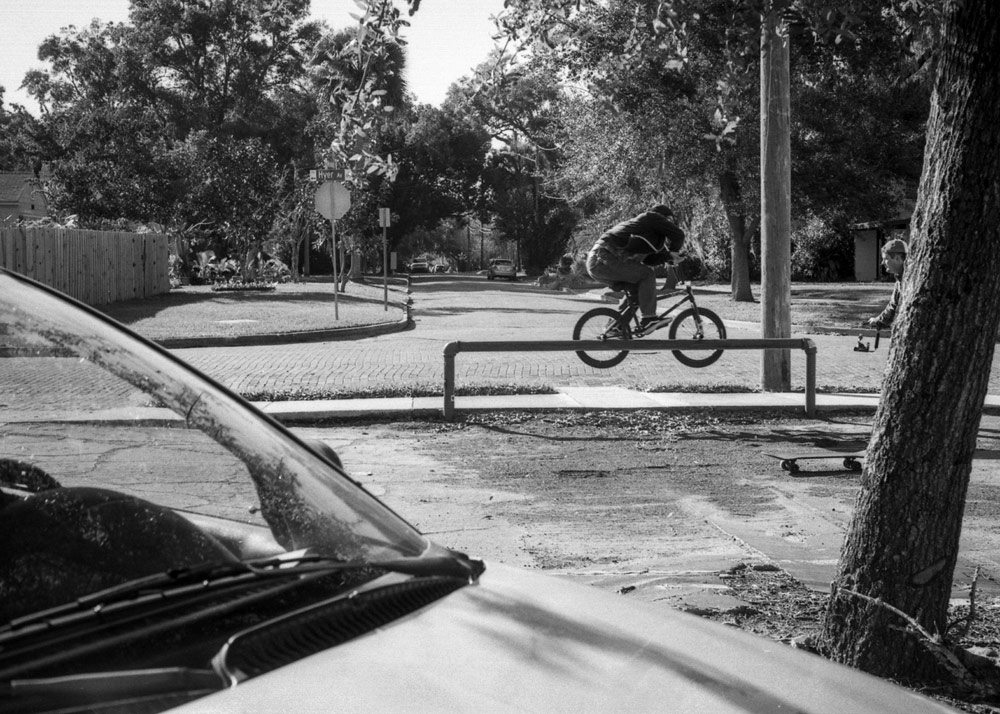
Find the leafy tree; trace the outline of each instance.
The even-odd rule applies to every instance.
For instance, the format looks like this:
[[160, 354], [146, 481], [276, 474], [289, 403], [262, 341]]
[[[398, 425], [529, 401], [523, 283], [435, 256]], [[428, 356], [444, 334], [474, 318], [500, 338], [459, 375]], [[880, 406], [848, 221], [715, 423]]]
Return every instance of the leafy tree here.
[[917, 635], [898, 611], [929, 633], [944, 636], [964, 506], [1000, 314], [1000, 136], [994, 128], [1000, 105], [1000, 6], [990, 0], [970, 0], [960, 3], [911, 3], [929, 15], [942, 15], [941, 50], [937, 59], [924, 165], [911, 230], [911, 246], [886, 374], [858, 496], [825, 621], [824, 640], [833, 658], [875, 673], [903, 680], [948, 681], [996, 697], [996, 688], [977, 683], [956, 657]]
[[[642, 138], [632, 144], [627, 160], [633, 164], [631, 191], [604, 193], [604, 200], [616, 196], [622, 203], [601, 205], [599, 194], [589, 196], [607, 214], [632, 213], [660, 200], [691, 207], [685, 212], [693, 216], [706, 201], [690, 202], [695, 193], [714, 183], [729, 216], [733, 240], [733, 290], [736, 299], [752, 299], [749, 287], [748, 240], [753, 231], [753, 182], [744, 179], [756, 175], [748, 160], [754, 137], [752, 123], [742, 124], [737, 115], [754, 116], [756, 103], [741, 67], [736, 67], [727, 53], [727, 27], [734, 17], [731, 3], [707, 2], [697, 4], [697, 23], [683, 24], [670, 3], [586, 2], [545, 4], [516, 0], [510, 4], [502, 23], [510, 37], [535, 39], [534, 53], [550, 66], [549, 74], [564, 74], [586, 86], [594, 104], [616, 117], [622, 128], [614, 134], [628, 133]], [[537, 46], [548, 48], [539, 54]]]
[[489, 146], [489, 134], [472, 116], [453, 107], [435, 108], [428, 105], [421, 105], [408, 112], [406, 121], [399, 123], [391, 130], [393, 141], [386, 144], [398, 158], [398, 174], [385, 195], [386, 205], [393, 207], [394, 226], [390, 231], [392, 240], [398, 240], [408, 232], [417, 229], [432, 231], [443, 221], [475, 210], [481, 187], [484, 162]]
[[536, 162], [524, 145], [515, 144], [512, 151], [493, 152], [490, 156], [484, 174], [484, 183], [488, 191], [487, 205], [493, 215], [494, 243], [514, 244], [514, 252], [521, 266], [528, 272], [540, 272], [565, 252], [568, 241], [578, 219], [576, 214], [563, 199], [544, 195], [535, 167]]
[[[320, 36], [321, 27], [315, 22], [307, 21], [309, 0], [234, 0], [227, 2], [176, 0], [131, 0], [129, 37], [130, 45], [143, 53], [144, 64], [157, 70], [143, 88], [165, 110], [181, 136], [199, 130], [241, 137], [267, 135], [281, 113], [278, 99], [287, 98], [287, 88], [302, 81], [304, 61]], [[274, 148], [283, 160], [291, 151], [277, 143]]]
[[497, 53], [476, 70], [480, 81], [467, 81], [452, 88], [448, 101], [476, 115], [490, 133], [494, 143], [485, 177], [485, 200], [480, 206], [496, 215], [496, 226], [508, 241], [515, 243], [517, 255], [527, 270], [542, 270], [565, 251], [569, 236], [578, 219], [563, 198], [553, 194], [546, 180], [562, 163], [562, 131], [557, 119], [562, 93], [560, 84], [539, 65], [522, 65], [518, 71], [488, 82], [481, 81], [505, 57]]
[[289, 264], [292, 278], [297, 281], [300, 274], [299, 259], [303, 249], [308, 250], [315, 244], [321, 244], [329, 232], [328, 224], [315, 210], [315, 191], [311, 183], [289, 172], [285, 176], [281, 188], [283, 193], [279, 201], [268, 238], [269, 243], [277, 254]]
[[94, 23], [83, 29], [70, 28], [45, 40], [39, 48], [39, 58], [52, 64], [52, 71], [33, 70], [25, 77], [25, 87], [40, 105], [42, 113], [35, 135], [43, 159], [54, 163], [54, 182], [50, 188], [55, 208], [79, 214], [84, 220], [125, 217], [141, 220], [163, 220], [167, 210], [163, 199], [170, 194], [169, 180], [157, 174], [157, 158], [168, 144], [172, 131], [142, 97], [132, 92], [149, 70], [146, 64], [129, 49], [125, 25]]
[[[375, 44], [364, 40], [374, 31], [370, 25], [375, 19], [367, 19], [357, 27], [326, 33], [320, 40], [309, 60], [309, 74], [312, 91], [320, 99], [320, 111], [310, 130], [323, 141], [324, 152], [332, 150], [331, 157], [342, 165], [357, 169], [359, 185], [369, 173], [383, 173], [384, 167], [379, 161], [378, 150], [379, 133], [393, 121], [395, 110], [407, 101], [404, 74], [406, 57], [401, 38], [395, 36], [387, 37], [380, 33], [381, 41], [374, 56], [366, 52]], [[367, 97], [367, 104], [361, 104], [361, 97]], [[371, 165], [377, 170], [368, 172]]]
[[[597, 192], [588, 205], [620, 216], [659, 197], [687, 208], [690, 215], [701, 215], [707, 205], [722, 205], [728, 220], [732, 244], [731, 258], [734, 299], [751, 299], [748, 259], [759, 216], [758, 57], [762, 3], [718, 1], [655, 3], [512, 0], [502, 22], [509, 35], [522, 42], [533, 40], [532, 55], [550, 64], [552, 73], [574, 78], [587, 89], [589, 105], [616, 118], [621, 132], [642, 138], [614, 165], [635, 164], [634, 174], [644, 176], [643, 183], [626, 184], [636, 190]], [[903, 103], [891, 101], [901, 93], [891, 84], [903, 66], [890, 19], [875, 11], [852, 15], [820, 0], [769, 4], [786, 9], [797, 30], [793, 36], [793, 136], [797, 141], [793, 177], [795, 210], [801, 214], [832, 213], [841, 227], [851, 219], [874, 217], [872, 213], [847, 214], [864, 206], [888, 207], [887, 193], [898, 199], [904, 185], [916, 175], [911, 157], [920, 155], [920, 91]], [[853, 41], [836, 43], [821, 41], [840, 33], [847, 21], [857, 28]], [[820, 159], [838, 170], [824, 173], [821, 182], [810, 159]], [[572, 112], [574, 130], [583, 128], [586, 118]], [[872, 121], [852, 123], [852, 109]], [[800, 105], [812, 112], [800, 123]], [[567, 156], [566, 165], [587, 163]], [[846, 109], [830, 112], [841, 101]], [[878, 150], [866, 154], [866, 145]]]
[[[333, 137], [327, 153], [339, 163], [352, 169], [359, 184], [371, 174], [384, 174], [392, 181], [397, 170], [391, 154], [381, 154], [378, 135], [404, 97], [405, 87], [403, 72], [405, 57], [400, 29], [408, 24], [391, 0], [354, 0], [362, 10], [357, 28], [326, 38], [313, 60], [318, 70], [313, 76], [322, 83], [327, 109], [332, 111]], [[412, 11], [416, 10], [420, 0], [411, 0]]]
[[56, 207], [79, 215], [86, 220], [124, 218], [142, 221], [169, 222], [178, 193], [171, 165], [165, 159], [172, 145], [164, 134], [164, 127], [150, 110], [140, 107], [77, 107], [60, 114], [57, 121], [45, 121], [45, 140], [53, 150], [47, 155], [54, 163], [53, 199]]
[[930, 100], [931, 79], [926, 72], [919, 72], [913, 58], [899, 47], [897, 36], [902, 30], [891, 17], [873, 16], [857, 27], [858, 39], [832, 48], [802, 41], [794, 60], [792, 144], [793, 176], [798, 210], [870, 219], [894, 218], [908, 197], [914, 197], [922, 166], [925, 130]]
[[[381, 264], [382, 233], [378, 225], [378, 209], [386, 204], [389, 182], [398, 170], [391, 158], [384, 162], [381, 157], [392, 137], [391, 127], [399, 121], [397, 109], [406, 102], [406, 86], [403, 76], [406, 57], [398, 36], [379, 33], [379, 42], [370, 39], [374, 24], [390, 16], [384, 12], [375, 12], [374, 16], [363, 15], [358, 27], [326, 33], [321, 39], [309, 62], [310, 82], [319, 103], [319, 110], [310, 125], [310, 131], [321, 148], [316, 154], [353, 171], [347, 185], [353, 189], [351, 209], [338, 222], [337, 246], [327, 239], [328, 250], [356, 249], [369, 264], [377, 257]], [[328, 229], [324, 234], [329, 237], [333, 233]]]
[[35, 136], [37, 129], [37, 121], [21, 107], [16, 105], [9, 111], [4, 105], [4, 87], [0, 85], [0, 171], [11, 171], [39, 170], [41, 163], [38, 157], [40, 152]]
[[259, 140], [210, 136], [206, 131], [192, 133], [172, 150], [170, 157], [181, 185], [178, 192], [180, 199], [176, 205], [172, 223], [180, 225], [201, 222], [204, 235], [209, 239], [201, 249], [213, 248], [217, 255], [232, 253], [249, 264], [248, 253], [256, 254], [272, 226], [277, 208], [277, 178], [280, 174], [278, 164], [272, 151]]
[[122, 218], [160, 221], [198, 237], [195, 242], [212, 242], [217, 252], [243, 253], [252, 241], [261, 239], [273, 221], [274, 199], [263, 187], [279, 174], [278, 166], [312, 161], [313, 145], [305, 130], [317, 107], [305, 89], [303, 55], [319, 36], [319, 26], [304, 21], [307, 1], [236, 0], [224, 3], [171, 0], [132, 0], [129, 23], [93, 23], [84, 29], [69, 28], [45, 40], [38, 53], [51, 69], [29, 73], [25, 84], [42, 109], [38, 139], [43, 157], [54, 162], [53, 196], [57, 207], [80, 214], [83, 220]]

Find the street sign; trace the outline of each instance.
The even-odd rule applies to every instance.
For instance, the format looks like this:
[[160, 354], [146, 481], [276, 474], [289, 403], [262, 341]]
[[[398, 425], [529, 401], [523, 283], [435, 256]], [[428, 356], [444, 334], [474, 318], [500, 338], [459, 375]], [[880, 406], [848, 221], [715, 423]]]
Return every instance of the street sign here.
[[379, 207], [379, 226], [385, 228], [390, 227], [391, 223], [390, 213], [390, 209], [386, 207]]
[[326, 218], [333, 220], [340, 219], [351, 207], [351, 193], [341, 182], [332, 180], [323, 182], [317, 187], [315, 195], [315, 210]]
[[344, 181], [346, 177], [346, 172], [344, 168], [324, 168], [310, 170], [309, 175], [312, 180], [323, 182], [328, 181]]

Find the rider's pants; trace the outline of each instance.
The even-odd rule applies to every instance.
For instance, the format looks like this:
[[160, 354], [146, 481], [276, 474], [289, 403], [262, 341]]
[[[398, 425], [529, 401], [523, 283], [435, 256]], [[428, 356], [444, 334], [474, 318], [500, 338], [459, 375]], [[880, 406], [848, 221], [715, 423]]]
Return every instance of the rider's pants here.
[[626, 260], [604, 248], [595, 246], [587, 256], [586, 267], [592, 278], [606, 283], [623, 282], [636, 283], [638, 290], [638, 299], [640, 312], [643, 317], [654, 317], [656, 313], [656, 278], [654, 269], [635, 260]]

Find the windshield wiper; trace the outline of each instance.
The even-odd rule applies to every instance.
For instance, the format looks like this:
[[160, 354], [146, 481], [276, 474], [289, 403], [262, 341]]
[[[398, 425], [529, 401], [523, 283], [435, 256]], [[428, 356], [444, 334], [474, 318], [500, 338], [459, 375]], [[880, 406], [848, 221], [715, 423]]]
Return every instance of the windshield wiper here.
[[191, 584], [206, 584], [225, 578], [253, 573], [253, 569], [243, 562], [235, 561], [222, 563], [214, 562], [188, 567], [178, 568], [138, 578], [82, 596], [70, 602], [10, 620], [6, 625], [0, 626], [0, 634], [74, 613], [86, 610], [98, 611], [107, 605], [147, 594], [164, 591]]
[[287, 558], [273, 558], [254, 562], [255, 567], [278, 567], [291, 563], [300, 563], [306, 572], [316, 569], [327, 572], [365, 568], [373, 568], [421, 577], [438, 576], [456, 577], [472, 580], [477, 579], [485, 569], [483, 562], [450, 550], [448, 555], [439, 555], [420, 557], [407, 557], [377, 561], [341, 561], [326, 556], [309, 554]]
[[216, 562], [170, 570], [136, 579], [83, 596], [71, 602], [14, 619], [5, 625], [0, 625], [0, 636], [33, 625], [50, 622], [54, 619], [90, 610], [96, 614], [110, 605], [136, 599], [144, 596], [164, 594], [180, 588], [193, 586], [198, 593], [216, 583], [253, 581], [264, 578], [285, 578], [339, 572], [354, 572], [365, 569], [376, 569], [421, 577], [438, 576], [457, 577], [471, 581], [479, 577], [485, 568], [482, 562], [453, 551], [446, 554], [421, 557], [407, 557], [378, 561], [345, 561], [326, 556], [309, 554], [220, 563]]

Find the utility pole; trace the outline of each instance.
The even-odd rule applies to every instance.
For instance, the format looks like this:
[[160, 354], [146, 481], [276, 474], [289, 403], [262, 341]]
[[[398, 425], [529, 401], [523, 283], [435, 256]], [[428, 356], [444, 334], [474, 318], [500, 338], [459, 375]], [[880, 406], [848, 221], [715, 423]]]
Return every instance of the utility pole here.
[[[762, 22], [760, 76], [760, 140], [762, 276], [761, 321], [763, 338], [785, 338], [791, 335], [790, 304], [790, 156], [789, 41], [787, 24], [773, 1], [768, 3]], [[764, 350], [762, 354], [761, 387], [763, 391], [790, 391], [790, 350]]]
[[331, 238], [330, 251], [332, 263], [333, 278], [334, 310], [335, 320], [339, 320], [339, 304], [338, 295], [339, 291], [338, 280], [338, 261], [337, 257], [338, 251], [336, 237], [336, 223], [337, 219], [331, 218]]
[[388, 265], [387, 234], [387, 228], [390, 227], [391, 219], [391, 212], [389, 207], [379, 207], [379, 224], [382, 228], [383, 258], [383, 274], [384, 296], [384, 310], [388, 311], [388, 289], [387, 285]]

